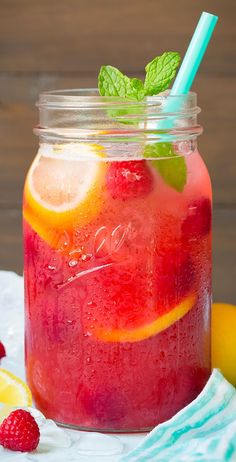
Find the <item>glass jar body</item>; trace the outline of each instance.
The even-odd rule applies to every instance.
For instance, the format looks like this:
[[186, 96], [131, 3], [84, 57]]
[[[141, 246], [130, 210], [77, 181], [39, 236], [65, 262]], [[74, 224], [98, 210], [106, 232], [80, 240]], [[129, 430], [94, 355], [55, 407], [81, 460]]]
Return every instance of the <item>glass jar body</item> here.
[[[75, 141], [62, 143], [43, 142], [26, 179], [24, 195], [25, 295], [26, 317], [26, 366], [28, 379], [36, 405], [46, 416], [61, 424], [84, 429], [115, 431], [144, 431], [169, 418], [195, 398], [202, 389], [210, 373], [211, 240], [211, 187], [208, 172], [196, 148], [179, 158], [178, 170], [172, 158], [154, 160], [150, 154], [144, 158], [135, 155], [135, 146], [130, 159], [130, 146], [126, 141], [119, 142], [119, 152], [116, 157], [117, 144], [112, 146], [112, 157], [108, 156], [102, 143], [83, 143]], [[185, 168], [185, 183], [170, 180], [172, 168], [180, 175]]]

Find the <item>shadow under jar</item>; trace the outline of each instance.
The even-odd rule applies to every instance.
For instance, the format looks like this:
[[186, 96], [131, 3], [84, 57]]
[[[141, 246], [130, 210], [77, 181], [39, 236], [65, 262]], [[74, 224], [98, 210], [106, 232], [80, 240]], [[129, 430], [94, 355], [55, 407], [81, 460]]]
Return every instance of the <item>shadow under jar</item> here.
[[198, 152], [196, 138], [202, 132], [197, 122], [196, 94], [177, 96], [179, 111], [175, 113], [165, 113], [167, 93], [138, 102], [99, 96], [96, 90], [67, 90], [40, 94], [39, 104], [40, 121], [34, 132], [39, 136], [40, 148], [26, 178], [24, 193], [24, 257], [26, 332], [26, 365], [28, 381], [37, 407], [48, 417], [63, 425], [89, 430], [134, 432], [147, 430], [171, 417], [199, 394], [210, 375], [211, 239], [211, 185], [206, 167]]

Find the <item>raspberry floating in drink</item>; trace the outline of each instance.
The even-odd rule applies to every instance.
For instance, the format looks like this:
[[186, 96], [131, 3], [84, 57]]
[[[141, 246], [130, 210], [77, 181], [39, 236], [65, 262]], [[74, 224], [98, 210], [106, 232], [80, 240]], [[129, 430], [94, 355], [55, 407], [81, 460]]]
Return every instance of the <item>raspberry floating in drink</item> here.
[[153, 175], [150, 167], [147, 162], [143, 160], [137, 161], [115, 161], [111, 163], [108, 169], [106, 176], [106, 186], [113, 199], [126, 200], [140, 197], [144, 197], [151, 192], [153, 185]]

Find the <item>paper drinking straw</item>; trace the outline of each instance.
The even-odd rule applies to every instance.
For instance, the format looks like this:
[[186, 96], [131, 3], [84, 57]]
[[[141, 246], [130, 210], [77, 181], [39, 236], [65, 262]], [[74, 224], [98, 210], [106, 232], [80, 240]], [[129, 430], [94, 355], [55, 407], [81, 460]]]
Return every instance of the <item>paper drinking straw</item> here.
[[[218, 20], [218, 17], [212, 14], [204, 12], [201, 15], [198, 23], [185, 55], [172, 88], [169, 94], [170, 96], [183, 95], [187, 94], [190, 89], [204, 55], [210, 40], [216, 24]], [[183, 102], [183, 98], [167, 98], [167, 101], [164, 107], [164, 111], [172, 113], [179, 110]], [[162, 128], [164, 123], [165, 128], [171, 127], [173, 122], [162, 121], [158, 124], [158, 128]]]

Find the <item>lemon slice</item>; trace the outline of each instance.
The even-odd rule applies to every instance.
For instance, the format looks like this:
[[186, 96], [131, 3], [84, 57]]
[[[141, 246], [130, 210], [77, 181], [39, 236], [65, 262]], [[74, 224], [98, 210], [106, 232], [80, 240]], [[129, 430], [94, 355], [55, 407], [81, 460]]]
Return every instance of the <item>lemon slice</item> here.
[[20, 379], [8, 371], [0, 367], [0, 403], [2, 403], [11, 406], [32, 406], [32, 397], [31, 392], [29, 388], [26, 383], [25, 383]]
[[32, 406], [32, 397], [31, 392], [27, 384], [17, 377], [8, 371], [0, 367], [0, 423], [13, 409], [13, 407], [25, 407]]
[[68, 145], [42, 146], [28, 173], [25, 185], [24, 194], [24, 206], [23, 213], [25, 218], [35, 231], [45, 240], [54, 247], [55, 235], [70, 231], [78, 226], [82, 226], [92, 221], [100, 212], [102, 205], [102, 193], [104, 186], [104, 180], [106, 168], [106, 163], [100, 159], [105, 156], [102, 148], [96, 145], [81, 143], [73, 143]]
[[109, 331], [102, 328], [96, 328], [93, 334], [96, 338], [105, 342], [135, 342], [144, 340], [157, 334], [166, 329], [182, 318], [184, 316], [191, 310], [196, 302], [196, 294], [191, 294], [182, 301], [175, 307], [152, 322], [137, 328], [128, 330], [122, 329], [113, 329]]

